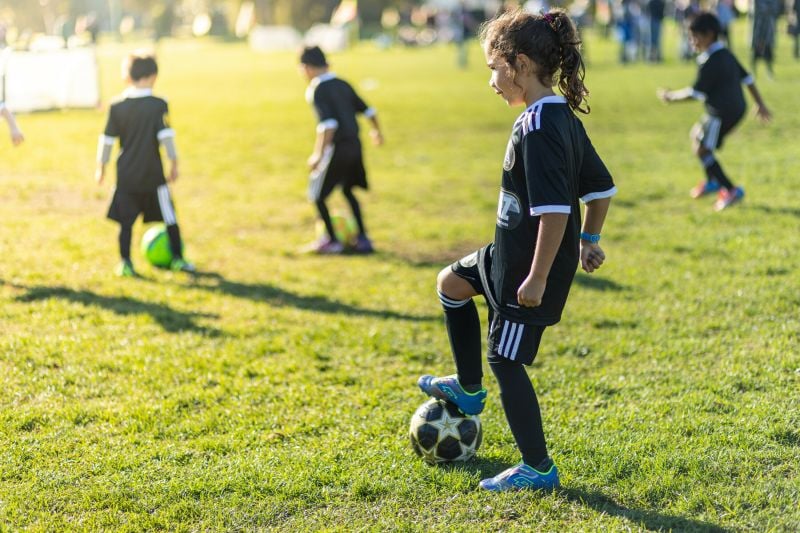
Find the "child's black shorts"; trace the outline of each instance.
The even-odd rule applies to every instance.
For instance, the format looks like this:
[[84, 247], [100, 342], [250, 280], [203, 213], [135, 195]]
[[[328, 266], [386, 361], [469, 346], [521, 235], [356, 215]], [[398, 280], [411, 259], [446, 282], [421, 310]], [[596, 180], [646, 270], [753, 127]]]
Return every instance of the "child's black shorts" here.
[[144, 223], [162, 221], [168, 225], [176, 224], [176, 220], [173, 203], [167, 185], [161, 185], [155, 191], [141, 192], [123, 191], [116, 189], [108, 212], [107, 217], [124, 225], [132, 225], [140, 214], [143, 214]]
[[323, 153], [323, 157], [316, 170], [311, 173], [309, 187], [309, 199], [314, 202], [324, 200], [339, 184], [344, 188], [361, 187], [367, 189], [367, 178], [363, 160], [361, 144], [356, 142], [340, 142], [329, 148]]
[[692, 129], [692, 137], [710, 151], [713, 151], [722, 147], [724, 138], [734, 129], [741, 119], [741, 117], [731, 118], [725, 118], [706, 114], [701, 119]]
[[491, 290], [484, 285], [484, 279], [489, 279], [487, 274], [491, 272], [492, 250], [492, 243], [477, 251], [462, 258], [451, 265], [452, 271], [471, 285], [477, 293], [487, 298], [489, 305], [490, 324], [488, 334], [487, 358], [490, 363], [502, 360], [508, 360], [527, 365], [532, 363], [538, 351], [542, 336], [546, 326], [522, 323], [509, 320], [496, 311], [491, 294], [486, 294]]

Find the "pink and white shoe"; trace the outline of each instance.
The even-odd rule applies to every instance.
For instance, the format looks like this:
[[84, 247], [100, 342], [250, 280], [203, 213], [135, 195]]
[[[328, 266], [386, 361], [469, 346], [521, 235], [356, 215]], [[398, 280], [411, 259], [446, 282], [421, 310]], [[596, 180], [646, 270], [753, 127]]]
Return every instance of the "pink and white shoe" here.
[[337, 240], [333, 240], [328, 237], [325, 237], [318, 241], [313, 249], [314, 253], [325, 255], [329, 255], [342, 254], [344, 251], [344, 245]]
[[744, 196], [744, 191], [741, 187], [737, 187], [731, 190], [720, 190], [717, 200], [714, 205], [714, 210], [719, 211], [723, 210], [741, 201]]

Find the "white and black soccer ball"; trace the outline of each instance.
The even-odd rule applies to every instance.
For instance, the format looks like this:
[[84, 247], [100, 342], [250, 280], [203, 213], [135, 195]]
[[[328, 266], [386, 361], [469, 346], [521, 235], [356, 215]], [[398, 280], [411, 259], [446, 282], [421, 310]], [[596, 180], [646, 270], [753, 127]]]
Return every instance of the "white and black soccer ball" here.
[[466, 461], [474, 456], [482, 441], [482, 427], [478, 415], [465, 415], [451, 402], [431, 398], [420, 406], [413, 415], [410, 424], [410, 438], [413, 450], [428, 463], [433, 464], [455, 461]]

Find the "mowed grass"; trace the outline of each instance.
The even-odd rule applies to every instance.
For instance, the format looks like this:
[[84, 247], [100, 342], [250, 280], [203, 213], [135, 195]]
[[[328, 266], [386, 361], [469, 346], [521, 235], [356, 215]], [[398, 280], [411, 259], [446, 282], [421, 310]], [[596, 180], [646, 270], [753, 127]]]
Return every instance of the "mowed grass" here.
[[[424, 399], [414, 384], [418, 374], [454, 371], [433, 283], [438, 269], [492, 239], [502, 157], [515, 114], [486, 87], [489, 74], [475, 45], [467, 71], [455, 69], [455, 51], [447, 48], [378, 50], [369, 45], [330, 57], [335, 71], [353, 82], [379, 111], [388, 144], [365, 151], [373, 191], [361, 195], [378, 255], [322, 258], [297, 253], [313, 236], [314, 212], [305, 200], [305, 160], [312, 146], [314, 122], [292, 54], [256, 54], [240, 44], [167, 41], [158, 49], [162, 72], [156, 91], [168, 97], [182, 161], [182, 177], [172, 189], [189, 254], [205, 274], [197, 279], [149, 268], [137, 257], [143, 279], [115, 279], [116, 227], [104, 218], [112, 184], [99, 188], [92, 181], [96, 139], [104, 124], [106, 109], [32, 114], [18, 117], [28, 141], [18, 149], [0, 144], [0, 391], [0, 530], [529, 530], [724, 530], [789, 531], [800, 529], [800, 276], [798, 272], [800, 69], [782, 42], [776, 80], [757, 79], [776, 120], [768, 128], [749, 117], [727, 141], [719, 160], [748, 193], [742, 206], [713, 214], [710, 200], [690, 201], [687, 192], [702, 174], [688, 147], [687, 131], [702, 109], [695, 103], [665, 107], [654, 96], [657, 86], [682, 87], [695, 78], [693, 63], [618, 66], [615, 43], [589, 38], [588, 49], [592, 113], [584, 122], [620, 187], [603, 233], [608, 263], [595, 275], [578, 274], [562, 323], [548, 330], [530, 373], [539, 394], [550, 450], [562, 473], [563, 490], [550, 494], [481, 492], [476, 483], [519, 460], [489, 369], [485, 369], [489, 397], [478, 459], [454, 467], [429, 467], [413, 455], [406, 436], [410, 415]], [[104, 102], [121, 90], [117, 66], [128, 46], [108, 44], [98, 50]]]

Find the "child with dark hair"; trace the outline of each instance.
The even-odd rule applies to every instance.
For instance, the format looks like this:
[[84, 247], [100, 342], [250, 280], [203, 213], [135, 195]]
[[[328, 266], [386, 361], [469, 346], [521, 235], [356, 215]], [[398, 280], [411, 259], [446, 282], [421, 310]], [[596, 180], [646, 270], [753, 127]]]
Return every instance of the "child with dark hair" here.
[[344, 245], [337, 238], [325, 200], [336, 187], [340, 185], [359, 229], [354, 251], [362, 253], [372, 253], [373, 246], [367, 234], [360, 206], [353, 192], [354, 187], [368, 188], [367, 177], [363, 162], [357, 114], [362, 114], [370, 120], [372, 127], [370, 134], [375, 145], [381, 145], [383, 140], [375, 109], [368, 106], [349, 84], [329, 71], [329, 66], [322, 50], [317, 46], [304, 48], [300, 57], [300, 65], [309, 82], [306, 97], [315, 110], [318, 118], [317, 135], [314, 149], [308, 161], [310, 169], [309, 199], [314, 202], [326, 229], [326, 236], [313, 245], [313, 251], [323, 254], [336, 254], [344, 252]]
[[[111, 104], [104, 133], [99, 139], [95, 177], [99, 185], [104, 182], [106, 165], [109, 161], [113, 144], [119, 138], [120, 152], [117, 161], [117, 184], [107, 217], [120, 224], [119, 247], [121, 261], [116, 270], [117, 275], [127, 277], [136, 275], [130, 255], [132, 228], [139, 214], [143, 214], [144, 222], [163, 221], [166, 226], [173, 258], [170, 266], [172, 270], [194, 273], [196, 268], [183, 258], [183, 246], [167, 181], [174, 182], [178, 177], [178, 161], [174, 138], [175, 134], [168, 121], [168, 106], [166, 101], [153, 95], [152, 90], [158, 75], [158, 67], [155, 58], [150, 55], [131, 54], [123, 63], [123, 73], [129, 86], [120, 99]], [[169, 176], [165, 179], [159, 145], [163, 145], [171, 164]]]
[[[604, 264], [605, 254], [597, 243], [616, 186], [574, 112], [589, 113], [579, 35], [564, 10], [553, 10], [541, 16], [515, 10], [503, 14], [486, 24], [482, 31], [483, 50], [491, 73], [490, 87], [511, 106], [526, 106], [514, 124], [504, 157], [494, 241], [439, 272], [437, 287], [458, 374], [444, 377], [422, 376], [417, 383], [425, 394], [454, 403], [465, 414], [481, 413], [488, 392], [482, 386], [482, 370], [480, 321], [473, 297], [483, 295], [489, 304], [488, 363], [496, 378], [506, 418], [522, 456], [522, 462], [479, 484], [490, 492], [514, 489], [551, 489], [559, 486], [558, 470], [548, 454], [538, 400], [525, 366], [534, 362], [545, 328], [559, 322], [578, 264], [589, 274]], [[586, 204], [586, 217], [581, 223], [580, 200]], [[552, 87], [557, 86], [563, 96], [556, 95]]]
[[753, 79], [730, 51], [719, 41], [720, 27], [718, 19], [711, 13], [703, 12], [694, 18], [689, 27], [691, 44], [699, 54], [697, 59], [699, 66], [698, 76], [693, 86], [673, 91], [661, 88], [657, 94], [661, 100], [667, 103], [695, 99], [704, 102], [706, 112], [699, 123], [695, 124], [691, 132], [693, 149], [705, 169], [706, 178], [690, 191], [692, 198], [699, 198], [718, 191], [718, 198], [714, 206], [715, 210], [720, 211], [742, 200], [744, 196], [744, 188], [735, 186], [723, 170], [715, 156], [715, 151], [720, 148], [726, 135], [732, 131], [745, 114], [746, 104], [741, 85], [746, 85], [757, 106], [757, 116], [767, 122], [771, 116], [762, 99]]

